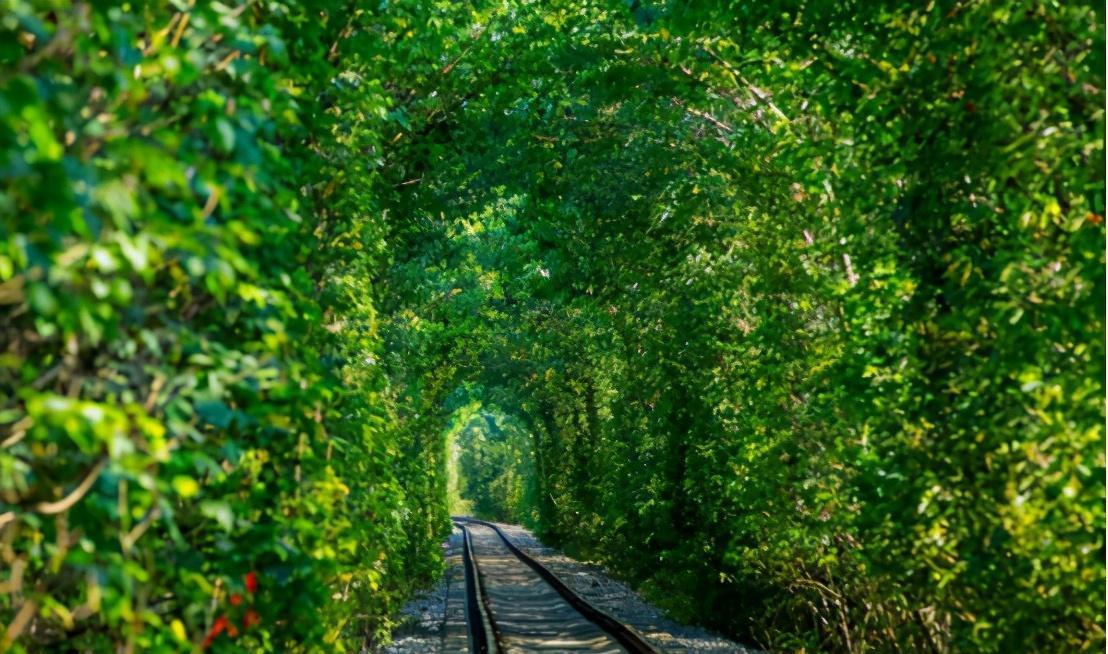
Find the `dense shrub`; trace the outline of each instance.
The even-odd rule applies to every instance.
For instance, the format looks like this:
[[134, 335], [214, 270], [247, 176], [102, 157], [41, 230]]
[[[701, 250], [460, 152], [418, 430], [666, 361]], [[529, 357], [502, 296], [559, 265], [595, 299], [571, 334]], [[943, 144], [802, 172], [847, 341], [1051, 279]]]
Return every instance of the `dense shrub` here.
[[361, 646], [413, 585], [437, 572], [436, 539], [446, 524], [434, 443], [401, 450], [407, 427], [396, 419], [382, 368], [370, 280], [386, 259], [373, 153], [386, 126], [389, 100], [359, 42], [375, 37], [382, 20], [343, 3], [130, 3], [8, 2], [0, 13], [0, 557], [0, 631], [16, 651], [139, 651], [181, 651], [202, 645], [224, 651], [342, 651]]

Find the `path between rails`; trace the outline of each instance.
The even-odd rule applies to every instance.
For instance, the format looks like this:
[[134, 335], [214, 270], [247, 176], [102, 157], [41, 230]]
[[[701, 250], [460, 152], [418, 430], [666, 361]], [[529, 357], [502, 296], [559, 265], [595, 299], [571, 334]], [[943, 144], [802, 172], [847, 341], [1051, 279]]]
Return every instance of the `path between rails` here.
[[[589, 604], [630, 628], [657, 651], [668, 654], [755, 654], [756, 650], [750, 649], [701, 628], [680, 624], [643, 600], [624, 584], [611, 578], [598, 565], [576, 561], [543, 544], [523, 527], [494, 523], [514, 546], [539, 563]], [[443, 546], [448, 568], [441, 582], [409, 603], [404, 609], [402, 622], [393, 632], [394, 641], [386, 646], [366, 651], [382, 654], [451, 654], [475, 651], [467, 624], [464, 540], [458, 527]], [[580, 642], [554, 642], [550, 647], [516, 634], [517, 640], [508, 639], [511, 652], [627, 652], [616, 643], [614, 650], [610, 637], [597, 639], [595, 630], [577, 623], [573, 626], [563, 624], [561, 633], [551, 624], [530, 627], [549, 629], [551, 637], [571, 636]], [[483, 535], [475, 529], [472, 544], [481, 562], [491, 556], [494, 565], [485, 562], [482, 571], [486, 578], [504, 573], [522, 586], [540, 585], [508, 560], [506, 546], [496, 546], [495, 532], [486, 528]], [[555, 622], [561, 614], [563, 621], [567, 614], [543, 590], [542, 598], [525, 599], [510, 614], [522, 619], [548, 602]], [[490, 601], [511, 604], [511, 597], [498, 590]], [[490, 652], [496, 648], [495, 637], [490, 633]], [[518, 621], [511, 626], [518, 627], [523, 623]]]

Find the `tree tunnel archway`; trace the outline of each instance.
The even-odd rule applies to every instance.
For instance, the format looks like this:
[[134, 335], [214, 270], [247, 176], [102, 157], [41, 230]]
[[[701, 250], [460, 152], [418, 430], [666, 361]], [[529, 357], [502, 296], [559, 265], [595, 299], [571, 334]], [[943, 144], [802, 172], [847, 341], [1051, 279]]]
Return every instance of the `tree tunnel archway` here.
[[448, 494], [451, 514], [470, 515], [495, 521], [523, 524], [534, 529], [539, 524], [538, 505], [541, 478], [535, 467], [535, 437], [519, 419], [492, 406], [473, 402], [452, 415], [447, 437], [449, 469], [447, 475]]
[[[774, 620], [854, 626], [776, 642], [783, 648], [843, 648], [890, 640], [926, 649], [939, 640], [1004, 650], [1031, 629], [1068, 638], [1020, 600], [982, 594], [979, 581], [1021, 583], [1024, 567], [1047, 556], [1037, 536], [1067, 543], [1064, 558], [1077, 567], [1092, 533], [1060, 518], [1048, 527], [1021, 526], [1002, 496], [1011, 487], [1000, 466], [981, 473], [979, 462], [1020, 459], [1001, 434], [1064, 441], [1075, 455], [1065, 463], [1087, 515], [1101, 501], [1102, 461], [1065, 422], [1036, 420], [1030, 407], [1047, 402], [1102, 439], [1103, 407], [1089, 400], [1102, 390], [1103, 319], [1103, 192], [1099, 118], [1057, 72], [1015, 66], [999, 45], [1017, 22], [1047, 63], [1056, 37], [1015, 14], [980, 10], [854, 13], [832, 3], [805, 3], [784, 13], [755, 2], [730, 9], [634, 3], [634, 12], [591, 4], [574, 12], [513, 13], [511, 30], [489, 20], [492, 33], [449, 70], [465, 80], [440, 101], [402, 176], [397, 235], [410, 256], [393, 269], [407, 294], [399, 305], [431, 326], [411, 351], [446, 388], [465, 381], [500, 396], [481, 400], [525, 421], [536, 440], [540, 526], [555, 543], [608, 562], [658, 595], [732, 633], [771, 643]], [[1036, 157], [1021, 118], [1050, 106], [1086, 118], [1081, 127], [1053, 132], [1045, 143], [1065, 171], [1049, 179], [1032, 170]], [[981, 569], [1001, 533], [1025, 553]], [[989, 633], [977, 631], [951, 607], [954, 594], [985, 616]], [[1100, 607], [1101, 599], [1073, 576], [1055, 585]], [[982, 30], [999, 39], [986, 55], [962, 56], [965, 39], [983, 46]], [[1091, 389], [1098, 391], [1047, 400], [1041, 388]], [[1092, 13], [1074, 8], [1067, 25], [1087, 32]], [[919, 607], [946, 606], [945, 618], [920, 618]], [[1044, 487], [1030, 502], [1039, 507], [1053, 503]], [[871, 624], [863, 606], [882, 607]], [[736, 607], [727, 617], [710, 608]]]
[[451, 493], [503, 518], [534, 521], [551, 543], [601, 562], [686, 616], [779, 651], [1075, 652], [1104, 648], [1104, 10], [1089, 3], [1012, 0], [879, 3], [643, 0], [319, 0], [263, 2], [11, 2], [0, 24], [0, 570], [0, 628], [16, 649], [173, 652], [188, 648], [356, 651], [385, 629], [403, 599], [441, 572]]

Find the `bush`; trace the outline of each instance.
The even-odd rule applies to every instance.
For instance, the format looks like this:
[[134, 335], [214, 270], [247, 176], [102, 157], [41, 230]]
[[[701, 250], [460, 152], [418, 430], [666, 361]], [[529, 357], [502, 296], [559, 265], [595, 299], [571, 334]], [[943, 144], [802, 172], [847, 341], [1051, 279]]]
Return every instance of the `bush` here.
[[376, 23], [340, 2], [247, 4], [8, 2], [0, 40], [0, 398], [3, 568], [0, 618], [16, 651], [143, 651], [181, 651], [195, 646], [252, 651], [349, 651], [380, 629], [409, 588], [438, 572], [439, 556], [432, 544], [446, 524], [441, 492], [418, 451], [399, 453], [404, 426], [391, 418], [370, 279], [384, 262], [382, 213], [376, 207], [376, 165], [365, 153], [377, 147], [390, 99], [353, 46]]

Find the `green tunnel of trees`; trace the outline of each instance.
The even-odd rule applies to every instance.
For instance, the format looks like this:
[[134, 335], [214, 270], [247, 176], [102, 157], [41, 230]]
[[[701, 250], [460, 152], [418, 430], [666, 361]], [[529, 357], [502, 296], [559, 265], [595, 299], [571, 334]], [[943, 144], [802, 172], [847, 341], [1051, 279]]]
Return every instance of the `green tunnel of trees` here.
[[351, 652], [386, 637], [399, 605], [440, 573], [450, 506], [535, 527], [548, 541], [603, 564], [677, 615], [777, 652], [1100, 652], [1105, 645], [1104, 4], [1021, 0], [904, 2], [604, 0], [93, 2], [11, 0], [0, 11], [0, 652]]

